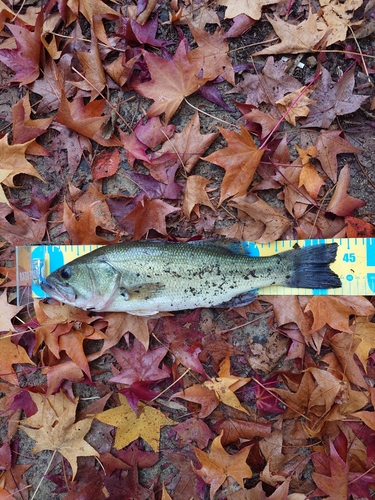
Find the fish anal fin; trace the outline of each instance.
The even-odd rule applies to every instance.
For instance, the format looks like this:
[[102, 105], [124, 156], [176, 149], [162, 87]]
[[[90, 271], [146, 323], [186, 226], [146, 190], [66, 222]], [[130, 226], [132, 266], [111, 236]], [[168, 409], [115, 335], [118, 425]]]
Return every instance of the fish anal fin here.
[[218, 305], [215, 305], [215, 307], [220, 308], [228, 308], [239, 307], [247, 305], [254, 301], [258, 296], [258, 294], [256, 290], [252, 290], [236, 296], [229, 300]]

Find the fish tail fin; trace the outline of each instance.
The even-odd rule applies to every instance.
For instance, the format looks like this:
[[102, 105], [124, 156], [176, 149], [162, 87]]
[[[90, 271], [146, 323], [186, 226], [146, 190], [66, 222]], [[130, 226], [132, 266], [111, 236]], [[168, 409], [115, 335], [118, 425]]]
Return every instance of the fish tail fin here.
[[284, 253], [286, 259], [292, 259], [292, 273], [287, 279], [285, 283], [287, 286], [301, 288], [313, 288], [317, 289], [338, 288], [342, 286], [341, 280], [337, 274], [330, 269], [329, 264], [335, 261], [338, 247], [336, 242], [331, 244], [326, 244], [309, 246], [287, 252]]

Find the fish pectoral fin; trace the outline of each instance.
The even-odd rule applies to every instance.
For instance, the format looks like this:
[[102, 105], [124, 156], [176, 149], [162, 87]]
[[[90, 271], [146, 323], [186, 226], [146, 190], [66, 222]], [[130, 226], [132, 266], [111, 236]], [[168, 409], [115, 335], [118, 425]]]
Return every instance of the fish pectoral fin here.
[[143, 284], [130, 287], [120, 287], [120, 293], [122, 297], [126, 300], [132, 301], [133, 300], [148, 300], [156, 296], [160, 295], [160, 292], [166, 287], [161, 283], [146, 283], [148, 284]]
[[252, 290], [239, 295], [238, 295], [229, 300], [218, 305], [215, 305], [215, 307], [220, 308], [228, 308], [239, 307], [247, 305], [254, 301], [258, 296], [258, 294], [256, 290]]

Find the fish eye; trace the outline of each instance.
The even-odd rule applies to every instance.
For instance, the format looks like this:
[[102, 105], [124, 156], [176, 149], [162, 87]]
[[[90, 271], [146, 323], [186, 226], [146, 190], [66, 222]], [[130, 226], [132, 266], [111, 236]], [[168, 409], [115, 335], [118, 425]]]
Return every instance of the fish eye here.
[[61, 269], [60, 274], [61, 278], [65, 280], [69, 279], [71, 276], [71, 268], [69, 267], [65, 267]]

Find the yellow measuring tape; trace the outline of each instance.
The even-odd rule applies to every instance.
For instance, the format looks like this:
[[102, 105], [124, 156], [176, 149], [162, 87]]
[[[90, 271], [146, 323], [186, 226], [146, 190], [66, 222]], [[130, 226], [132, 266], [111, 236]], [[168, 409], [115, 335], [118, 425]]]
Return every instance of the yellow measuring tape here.
[[[336, 260], [330, 267], [341, 279], [342, 287], [328, 290], [321, 290], [302, 288], [293, 288], [276, 285], [259, 289], [259, 295], [375, 295], [375, 238], [342, 238], [336, 239], [295, 240], [279, 241], [267, 244], [262, 244], [247, 242], [234, 243], [235, 247], [250, 256], [259, 257], [268, 256], [291, 249], [297, 245], [301, 247], [334, 242], [338, 244], [338, 250]], [[32, 296], [42, 298], [46, 296], [39, 286], [45, 277], [56, 269], [80, 256], [92, 251], [101, 245], [47, 245], [45, 246], [16, 247], [16, 262], [17, 288], [25, 286], [31, 286]]]

